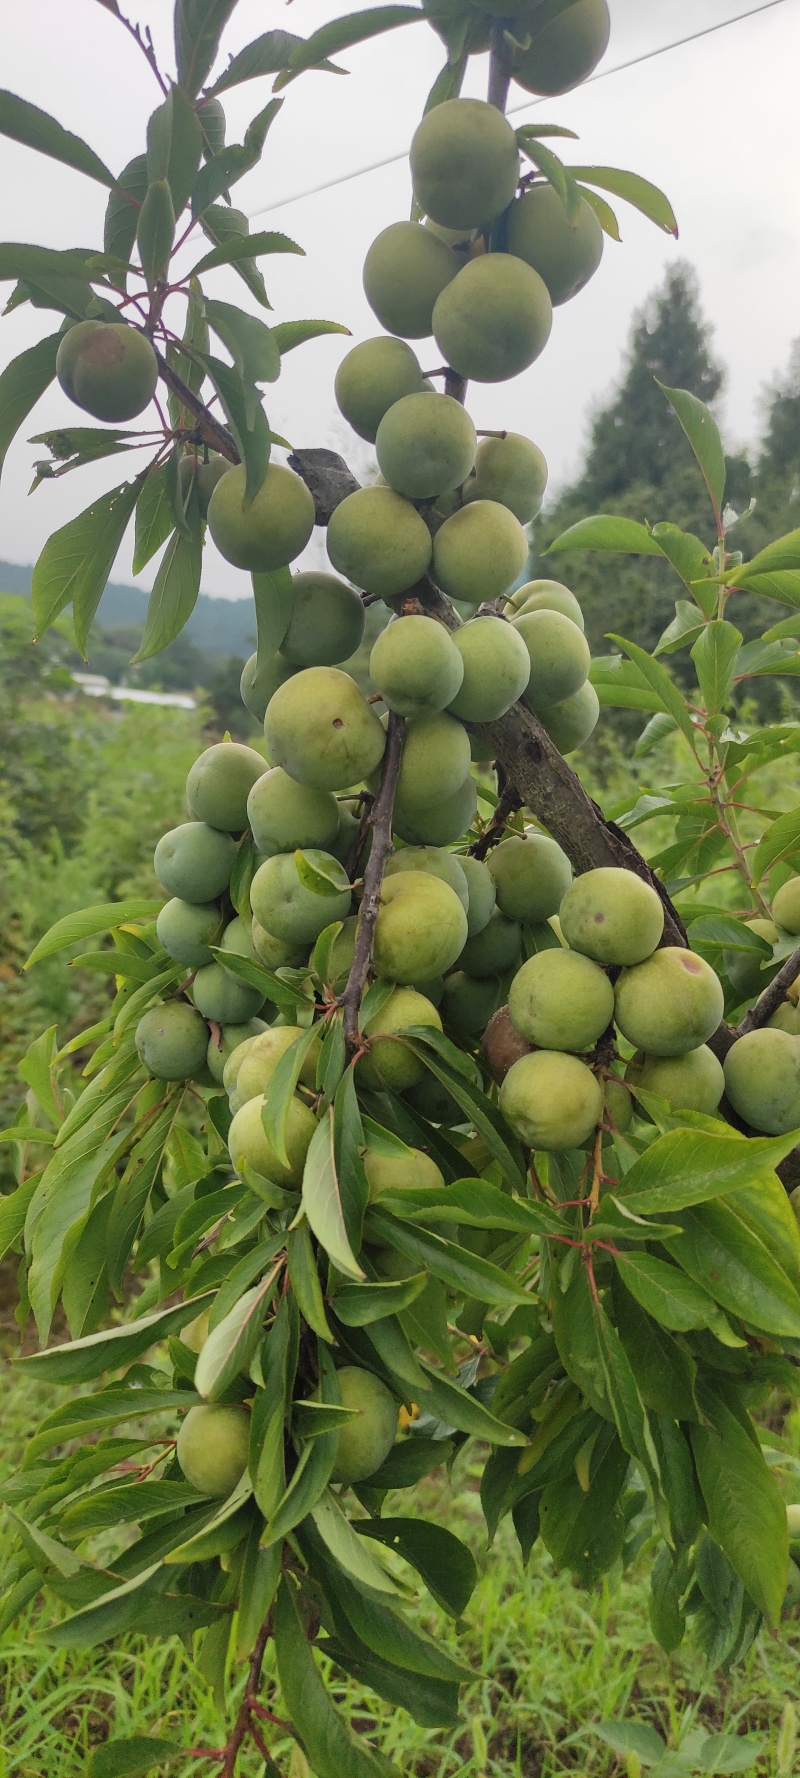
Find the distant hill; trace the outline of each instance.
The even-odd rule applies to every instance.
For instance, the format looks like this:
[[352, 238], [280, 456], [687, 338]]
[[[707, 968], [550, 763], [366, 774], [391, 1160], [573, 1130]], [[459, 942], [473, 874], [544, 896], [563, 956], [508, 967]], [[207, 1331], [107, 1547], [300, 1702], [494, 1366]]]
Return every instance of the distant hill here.
[[[196, 648], [211, 656], [232, 656], [247, 657], [255, 648], [255, 617], [251, 599], [232, 600], [201, 594], [186, 627], [188, 637]], [[149, 595], [140, 588], [109, 583], [104, 591], [95, 623], [107, 630], [130, 626], [142, 629]], [[30, 591], [32, 567], [0, 560], [0, 591], [28, 595]]]

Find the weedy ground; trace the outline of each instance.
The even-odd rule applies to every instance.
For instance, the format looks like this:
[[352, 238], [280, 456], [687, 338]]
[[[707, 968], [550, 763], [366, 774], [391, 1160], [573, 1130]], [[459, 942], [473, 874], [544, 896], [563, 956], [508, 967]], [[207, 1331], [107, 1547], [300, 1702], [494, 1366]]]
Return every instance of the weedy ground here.
[[[429, 1732], [348, 1681], [337, 1685], [338, 1700], [358, 1729], [370, 1733], [408, 1778], [556, 1778], [565, 1773], [608, 1778], [624, 1769], [592, 1733], [593, 1723], [631, 1714], [655, 1723], [674, 1744], [694, 1723], [710, 1732], [760, 1730], [768, 1735], [767, 1749], [753, 1772], [760, 1778], [776, 1778], [775, 1745], [783, 1707], [790, 1699], [800, 1706], [800, 1635], [797, 1618], [786, 1617], [779, 1634], [763, 1634], [742, 1665], [729, 1674], [704, 1674], [701, 1659], [689, 1648], [668, 1659], [653, 1642], [647, 1619], [647, 1562], [626, 1579], [615, 1573], [590, 1593], [579, 1591], [538, 1548], [524, 1571], [512, 1533], [502, 1528], [492, 1551], [487, 1550], [474, 1477], [462, 1457], [454, 1492], [438, 1479], [424, 1484], [424, 1510], [468, 1540], [479, 1562], [480, 1580], [459, 1635], [434, 1606], [419, 1609], [419, 1622], [475, 1669], [475, 1681], [464, 1691], [459, 1729]], [[155, 1733], [188, 1745], [216, 1747], [224, 1740], [223, 1720], [197, 1668], [179, 1639], [153, 1644], [140, 1635], [94, 1650], [52, 1650], [45, 1639], [50, 1606], [33, 1609], [0, 1640], [0, 1778], [84, 1778], [90, 1750], [110, 1734]], [[17, 1464], [31, 1431], [62, 1393], [21, 1377], [5, 1359], [0, 1370], [0, 1423], [3, 1429], [0, 1475]], [[281, 1772], [288, 1774], [291, 1743], [276, 1730], [271, 1749]], [[169, 1778], [214, 1771], [208, 1762], [188, 1758]], [[262, 1778], [263, 1762], [243, 1757], [241, 1778]], [[263, 1696], [268, 1704], [274, 1691], [274, 1669], [267, 1659]], [[234, 1706], [243, 1677], [232, 1670], [230, 1700]], [[793, 1416], [792, 1443], [800, 1450], [800, 1416]], [[406, 1494], [395, 1501], [396, 1510], [414, 1510]], [[7, 1538], [0, 1522], [0, 1558]]]

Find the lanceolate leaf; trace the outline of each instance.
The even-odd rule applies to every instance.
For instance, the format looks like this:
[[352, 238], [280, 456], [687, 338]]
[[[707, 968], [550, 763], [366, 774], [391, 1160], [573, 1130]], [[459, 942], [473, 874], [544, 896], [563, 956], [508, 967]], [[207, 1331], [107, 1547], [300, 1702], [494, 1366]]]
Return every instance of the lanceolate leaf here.
[[424, 1372], [429, 1384], [428, 1388], [420, 1392], [421, 1404], [446, 1425], [499, 1446], [524, 1446], [529, 1442], [525, 1435], [496, 1417], [479, 1399], [425, 1363]]
[[259, 1343], [268, 1302], [274, 1290], [281, 1267], [280, 1261], [258, 1285], [245, 1292], [228, 1314], [210, 1333], [199, 1355], [194, 1378], [195, 1388], [206, 1400], [217, 1401], [223, 1396], [236, 1376], [247, 1369]]
[[12, 361], [0, 375], [0, 474], [9, 447], [19, 428], [54, 378], [56, 356], [61, 336], [54, 334], [43, 339]]
[[209, 1304], [210, 1298], [208, 1291], [201, 1296], [115, 1328], [103, 1330], [76, 1341], [23, 1357], [15, 1361], [30, 1374], [57, 1383], [83, 1382], [100, 1375], [106, 1370], [129, 1363], [171, 1332], [183, 1326]]
[[88, 1769], [88, 1778], [141, 1778], [155, 1767], [185, 1757], [184, 1750], [175, 1743], [148, 1736], [136, 1736], [131, 1738], [115, 1739], [103, 1743], [93, 1754]]
[[35, 947], [27, 961], [26, 968], [43, 959], [86, 938], [108, 930], [113, 930], [135, 921], [154, 921], [161, 909], [161, 903], [143, 899], [136, 899], [90, 907], [65, 916], [53, 925]]
[[445, 1611], [457, 1619], [465, 1610], [478, 1579], [478, 1570], [472, 1553], [453, 1533], [438, 1525], [416, 1518], [381, 1518], [356, 1521], [359, 1535], [375, 1538], [398, 1553], [419, 1572], [433, 1596]]
[[[417, 6], [401, 5], [389, 5], [342, 17], [325, 24], [292, 52], [287, 71], [279, 76], [275, 84], [277, 91], [307, 68], [318, 67], [330, 56], [392, 29], [424, 18], [424, 14]], [[335, 69], [339, 74], [345, 70]]]
[[195, 277], [213, 268], [269, 254], [282, 253], [303, 254], [304, 249], [285, 235], [274, 231], [264, 231], [254, 234], [232, 233], [229, 238], [201, 258], [193, 268], [190, 276]]
[[444, 1239], [439, 1235], [417, 1227], [411, 1228], [396, 1217], [372, 1210], [367, 1226], [379, 1243], [398, 1250], [418, 1265], [426, 1267], [452, 1289], [499, 1307], [507, 1307], [530, 1302], [530, 1296], [514, 1282], [513, 1278], [488, 1261]]
[[313, 1232], [338, 1269], [350, 1277], [360, 1280], [365, 1276], [353, 1253], [348, 1239], [342, 1205], [341, 1184], [336, 1160], [334, 1134], [334, 1112], [331, 1106], [321, 1121], [311, 1141], [304, 1170], [302, 1192], [302, 1207]]
[[658, 383], [674, 411], [691, 446], [706, 484], [716, 518], [721, 518], [724, 498], [726, 471], [724, 451], [718, 428], [711, 412], [696, 396], [685, 390], [668, 388]]
[[78, 646], [84, 655], [88, 633], [142, 485], [137, 481], [120, 485], [101, 497], [82, 513], [50, 536], [34, 567], [31, 586], [31, 595], [38, 637], [45, 632], [71, 601], [73, 606], [73, 619]]
[[313, 1044], [320, 1042], [318, 1027], [310, 1026], [281, 1056], [267, 1084], [262, 1115], [262, 1121], [266, 1136], [279, 1159], [285, 1166], [289, 1167], [289, 1160], [286, 1150], [286, 1127], [289, 1111], [304, 1063]]
[[148, 184], [146, 155], [138, 155], [131, 160], [119, 176], [115, 189], [109, 194], [104, 227], [104, 245], [106, 253], [123, 261], [129, 260], [135, 243], [139, 208], [145, 199]]
[[524, 126], [517, 133], [517, 140], [522, 151], [539, 170], [558, 193], [564, 207], [568, 222], [573, 225], [580, 213], [580, 193], [571, 172], [555, 154], [541, 143], [536, 135], [527, 131]]
[[140, 573], [142, 569], [167, 539], [174, 525], [174, 504], [177, 469], [176, 459], [172, 458], [148, 474], [143, 484], [136, 507], [135, 528], [135, 543], [132, 567], [135, 575]]
[[589, 205], [594, 212], [604, 232], [616, 242], [620, 242], [621, 238], [618, 220], [615, 213], [611, 207], [599, 193], [584, 185], [578, 184], [577, 188], [581, 196]]
[[774, 1626], [779, 1619], [788, 1571], [788, 1536], [786, 1510], [777, 1482], [768, 1467], [758, 1445], [738, 1419], [711, 1390], [704, 1391], [701, 1400], [705, 1423], [690, 1429], [697, 1472], [707, 1508], [710, 1534], [720, 1545], [753, 1599]]
[[92, 149], [79, 137], [66, 130], [49, 114], [35, 105], [6, 90], [0, 93], [0, 133], [69, 166], [104, 185], [111, 187], [115, 184], [114, 176]]
[[214, 64], [224, 28], [236, 5], [236, 0], [177, 0], [174, 16], [174, 40], [178, 80], [192, 99], [198, 93]]
[[338, 323], [320, 320], [301, 320], [292, 322], [277, 323], [271, 330], [281, 355], [312, 339], [325, 335], [337, 333], [349, 336], [351, 330]]
[[254, 399], [250, 399], [250, 391], [238, 369], [227, 364], [208, 353], [202, 353], [201, 358], [219, 396], [240, 455], [246, 469], [246, 502], [252, 501], [262, 485], [268, 468], [272, 441], [268, 422], [259, 398], [253, 389]]
[[678, 226], [671, 205], [663, 192], [641, 176], [621, 169], [582, 166], [569, 168], [575, 179], [611, 192], [629, 203], [665, 232], [678, 238]]
[[638, 669], [642, 677], [651, 688], [658, 700], [660, 708], [670, 715], [694, 750], [695, 744], [695, 732], [690, 714], [685, 701], [664, 667], [643, 649], [619, 636], [612, 633], [610, 639], [618, 644]]
[[188, 535], [178, 530], [173, 532], [159, 567], [149, 601], [144, 631], [136, 653], [132, 658], [134, 663], [145, 660], [160, 652], [181, 632], [193, 610], [199, 593], [202, 561], [202, 525], [196, 501], [190, 501], [186, 515]]
[[578, 548], [615, 553], [661, 555], [662, 551], [648, 527], [623, 517], [601, 515], [584, 519], [571, 526], [550, 544], [547, 554]]
[[257, 38], [231, 59], [227, 67], [207, 91], [207, 96], [216, 95], [248, 80], [275, 73], [288, 66], [293, 51], [304, 40], [297, 35], [280, 30], [268, 32]]
[[263, 321], [228, 303], [206, 300], [205, 313], [212, 329], [230, 352], [245, 383], [270, 382], [275, 381], [280, 372], [280, 353], [273, 331]]
[[382, 1756], [355, 1739], [337, 1712], [319, 1675], [304, 1631], [291, 1581], [286, 1575], [281, 1582], [275, 1606], [274, 1630], [278, 1672], [282, 1693], [291, 1718], [318, 1778], [374, 1778], [400, 1778], [399, 1770]]
[[795, 1145], [798, 1136], [745, 1138], [729, 1130], [721, 1135], [678, 1129], [661, 1136], [631, 1167], [617, 1195], [625, 1209], [641, 1215], [682, 1211], [685, 1207], [737, 1191], [769, 1176]]

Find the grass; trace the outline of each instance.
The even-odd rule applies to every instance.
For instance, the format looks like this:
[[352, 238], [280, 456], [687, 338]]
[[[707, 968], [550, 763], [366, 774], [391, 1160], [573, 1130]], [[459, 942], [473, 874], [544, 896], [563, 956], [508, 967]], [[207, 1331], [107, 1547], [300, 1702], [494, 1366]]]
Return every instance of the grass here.
[[[503, 1531], [487, 1554], [474, 1476], [462, 1459], [456, 1496], [435, 1477], [416, 1492], [417, 1509], [455, 1529], [472, 1545], [482, 1574], [460, 1635], [432, 1606], [419, 1608], [420, 1625], [457, 1652], [477, 1674], [463, 1695], [460, 1727], [453, 1731], [428, 1731], [349, 1682], [334, 1681], [337, 1698], [356, 1726], [369, 1733], [409, 1778], [558, 1778], [567, 1773], [606, 1778], [624, 1769], [592, 1733], [593, 1723], [629, 1714], [651, 1721], [674, 1743], [695, 1723], [709, 1732], [759, 1730], [768, 1734], [768, 1749], [753, 1771], [761, 1778], [778, 1778], [774, 1752], [782, 1713], [788, 1700], [800, 1704], [800, 1671], [796, 1622], [787, 1618], [779, 1635], [763, 1634], [742, 1665], [727, 1675], [706, 1675], [691, 1648], [668, 1659], [652, 1641], [648, 1625], [646, 1564], [629, 1578], [614, 1574], [588, 1595], [554, 1572], [548, 1556], [539, 1548], [524, 1572], [511, 1532]], [[219, 1747], [225, 1739], [224, 1721], [191, 1655], [177, 1638], [151, 1643], [139, 1635], [93, 1650], [53, 1650], [34, 1633], [49, 1621], [47, 1605], [30, 1611], [0, 1642], [0, 1778], [84, 1778], [90, 1750], [109, 1735], [153, 1733], [187, 1746]], [[0, 1373], [4, 1469], [17, 1464], [31, 1427], [53, 1406], [57, 1391], [21, 1378], [6, 1360]], [[276, 1730], [271, 1752], [285, 1778], [300, 1778], [304, 1768], [292, 1759], [290, 1741]], [[212, 1763], [191, 1759], [170, 1768], [170, 1778], [216, 1772]], [[281, 1709], [269, 1651], [262, 1696]], [[241, 1761], [242, 1778], [262, 1778], [263, 1762], [247, 1754]], [[232, 1670], [229, 1709], [241, 1687], [242, 1675]]]

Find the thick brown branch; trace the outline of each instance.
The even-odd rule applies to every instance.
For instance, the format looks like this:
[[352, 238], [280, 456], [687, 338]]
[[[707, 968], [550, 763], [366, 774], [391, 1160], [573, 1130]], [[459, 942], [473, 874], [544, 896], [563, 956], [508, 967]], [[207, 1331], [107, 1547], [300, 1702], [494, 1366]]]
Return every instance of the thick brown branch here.
[[492, 819], [478, 839], [470, 848], [470, 855], [479, 860], [484, 860], [490, 850], [502, 840], [508, 819], [522, 807], [522, 800], [514, 783], [507, 782], [498, 800]]
[[789, 989], [800, 974], [800, 947], [798, 947], [783, 964], [776, 975], [755, 1003], [744, 1016], [735, 1033], [736, 1039], [767, 1024], [771, 1016], [787, 998]]
[[364, 875], [364, 886], [353, 960], [342, 999], [344, 1036], [351, 1056], [360, 1047], [360, 1007], [372, 963], [375, 926], [380, 905], [381, 887], [385, 862], [392, 848], [392, 813], [402, 754], [405, 719], [390, 711], [387, 728], [387, 741], [383, 759], [380, 786], [368, 819], [374, 836]]
[[203, 442], [234, 464], [239, 464], [240, 457], [232, 434], [215, 417], [203, 401], [172, 368], [165, 357], [154, 347], [161, 380], [181, 402], [198, 420], [197, 430]]

